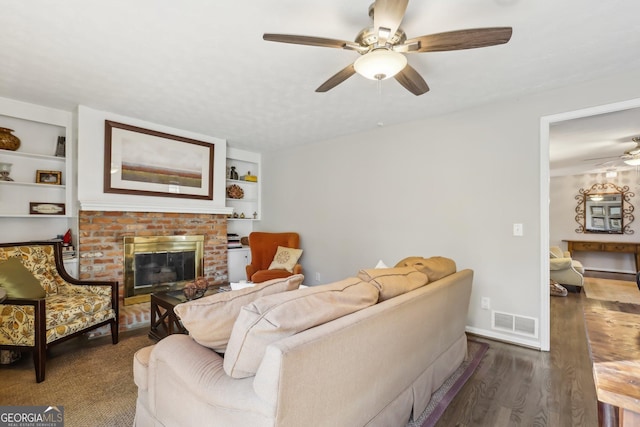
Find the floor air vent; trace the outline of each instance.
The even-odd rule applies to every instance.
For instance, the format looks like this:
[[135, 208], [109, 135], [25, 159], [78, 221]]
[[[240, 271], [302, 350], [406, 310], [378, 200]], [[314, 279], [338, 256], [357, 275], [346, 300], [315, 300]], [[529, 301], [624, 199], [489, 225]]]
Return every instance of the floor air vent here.
[[521, 316], [503, 312], [493, 311], [492, 322], [492, 327], [493, 329], [506, 331], [526, 336], [537, 337], [538, 333], [538, 323], [536, 318]]

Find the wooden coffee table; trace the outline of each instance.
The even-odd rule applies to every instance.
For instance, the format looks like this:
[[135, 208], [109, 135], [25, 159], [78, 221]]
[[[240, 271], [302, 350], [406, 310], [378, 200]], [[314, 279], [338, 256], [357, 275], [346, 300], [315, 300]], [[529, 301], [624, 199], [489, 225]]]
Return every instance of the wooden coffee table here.
[[[179, 304], [188, 301], [181, 290], [171, 290], [167, 291], [153, 292], [150, 297], [150, 326], [149, 337], [156, 340], [159, 340], [169, 335], [178, 333], [185, 334], [189, 333], [183, 326], [174, 311], [174, 307]], [[204, 295], [207, 296], [230, 290], [229, 285], [218, 285], [208, 289]]]

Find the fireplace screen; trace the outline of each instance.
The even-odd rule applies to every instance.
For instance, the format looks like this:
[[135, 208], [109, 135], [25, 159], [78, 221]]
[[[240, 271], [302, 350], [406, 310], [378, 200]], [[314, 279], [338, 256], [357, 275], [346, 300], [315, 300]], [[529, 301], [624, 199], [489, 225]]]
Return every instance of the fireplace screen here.
[[169, 252], [143, 253], [135, 254], [135, 258], [134, 262], [135, 266], [134, 289], [159, 285], [172, 282], [191, 280], [195, 279], [195, 251], [188, 251], [186, 252]]
[[156, 291], [178, 289], [186, 282], [203, 275], [203, 246], [204, 236], [168, 236], [134, 237], [124, 237], [125, 257], [125, 270], [124, 274], [125, 294], [125, 305], [149, 301], [149, 294]]

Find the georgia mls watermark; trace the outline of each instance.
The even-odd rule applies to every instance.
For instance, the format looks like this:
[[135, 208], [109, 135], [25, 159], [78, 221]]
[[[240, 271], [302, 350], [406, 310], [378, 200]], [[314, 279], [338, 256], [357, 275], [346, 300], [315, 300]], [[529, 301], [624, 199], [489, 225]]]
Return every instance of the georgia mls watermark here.
[[0, 427], [64, 427], [64, 407], [60, 406], [0, 406]]

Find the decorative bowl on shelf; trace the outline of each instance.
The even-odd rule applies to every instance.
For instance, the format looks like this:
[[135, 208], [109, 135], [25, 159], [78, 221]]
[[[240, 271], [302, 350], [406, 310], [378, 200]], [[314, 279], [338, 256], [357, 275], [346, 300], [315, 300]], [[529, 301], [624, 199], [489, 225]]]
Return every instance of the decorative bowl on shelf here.
[[244, 197], [244, 193], [243, 189], [239, 186], [235, 184], [233, 184], [228, 187], [227, 188], [227, 196], [232, 199], [241, 199]]
[[8, 128], [0, 127], [0, 149], [15, 151], [20, 147], [21, 142], [19, 138], [12, 134], [13, 130]]

